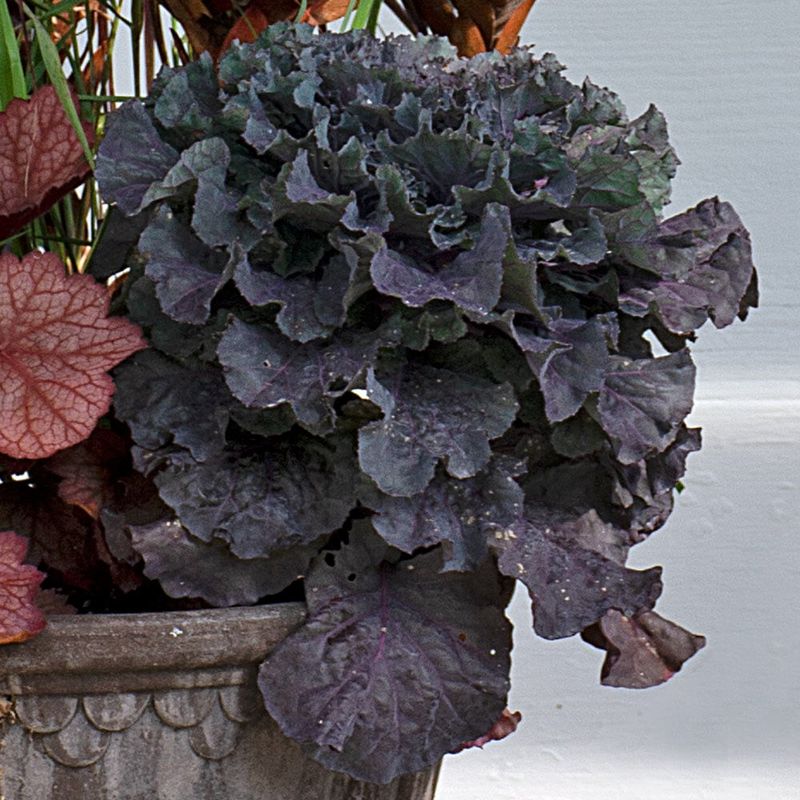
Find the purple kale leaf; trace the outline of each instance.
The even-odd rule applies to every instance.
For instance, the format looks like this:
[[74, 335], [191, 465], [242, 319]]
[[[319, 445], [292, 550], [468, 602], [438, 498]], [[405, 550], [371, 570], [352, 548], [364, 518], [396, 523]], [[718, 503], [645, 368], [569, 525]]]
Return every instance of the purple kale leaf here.
[[326, 232], [335, 228], [354, 198], [353, 194], [342, 195], [330, 192], [320, 186], [309, 165], [309, 154], [307, 150], [301, 150], [291, 164], [286, 164], [277, 179], [272, 196], [275, 221], [284, 220], [300, 225], [304, 229], [321, 232]]
[[508, 325], [512, 336], [523, 352], [531, 369], [536, 376], [545, 401], [545, 408], [548, 419], [552, 422], [558, 422], [575, 415], [589, 395], [600, 390], [603, 385], [610, 362], [606, 341], [605, 329], [599, 317], [593, 317], [589, 320], [555, 319], [550, 322], [546, 331], [541, 332], [518, 325]]
[[139, 239], [139, 248], [147, 260], [145, 274], [153, 281], [158, 299], [165, 315], [178, 322], [200, 325], [208, 320], [213, 298], [231, 277], [235, 262], [218, 251], [211, 250], [197, 238], [189, 228], [179, 221], [168, 207], [161, 206]]
[[367, 376], [368, 398], [384, 412], [384, 419], [366, 425], [359, 433], [359, 458], [362, 470], [371, 477], [382, 491], [393, 496], [409, 497], [423, 490], [433, 478], [437, 463], [442, 459], [449, 474], [457, 478], [473, 477], [488, 463], [491, 453], [489, 441], [502, 435], [514, 420], [519, 407], [510, 384], [494, 384], [482, 378], [438, 368], [410, 365], [379, 376], [372, 369]]
[[713, 198], [701, 203], [695, 208], [667, 220], [655, 228], [648, 230], [643, 244], [647, 244], [648, 265], [660, 274], [660, 279], [625, 281], [620, 299], [621, 306], [629, 315], [643, 315], [652, 310], [669, 330], [678, 334], [689, 334], [710, 319], [718, 329], [731, 324], [738, 315], [745, 316], [748, 306], [756, 301], [746, 297], [754, 277], [750, 238], [739, 217], [730, 205]]
[[321, 342], [296, 343], [288, 340], [281, 333], [234, 318], [222, 337], [218, 349], [218, 357], [225, 371], [225, 378], [232, 393], [246, 406], [256, 408], [270, 408], [288, 402], [300, 422], [311, 430], [331, 430], [333, 410], [333, 399], [341, 395], [344, 389], [336, 387], [342, 382], [346, 386], [372, 362], [381, 343], [380, 337], [370, 332], [343, 331], [329, 341]]
[[150, 348], [127, 361], [114, 372], [117, 389], [114, 400], [114, 406], [117, 417], [128, 424], [134, 440], [140, 447], [154, 450], [171, 443], [187, 449], [197, 461], [204, 461], [224, 450], [230, 409], [234, 403], [218, 369], [196, 362], [189, 365], [182, 365]]
[[137, 214], [147, 203], [145, 197], [151, 186], [161, 181], [179, 158], [179, 153], [161, 139], [149, 114], [143, 105], [136, 100], [122, 105], [114, 114], [109, 116], [105, 137], [98, 150], [95, 174], [106, 201], [115, 203], [126, 215]]
[[681, 669], [683, 663], [705, 646], [706, 641], [704, 637], [689, 632], [652, 611], [644, 611], [633, 616], [626, 615], [615, 609], [611, 609], [594, 625], [582, 633], [583, 638], [590, 643], [608, 652], [601, 673], [601, 683], [607, 686], [633, 688], [648, 688], [665, 682]]
[[598, 408], [601, 425], [615, 443], [619, 460], [624, 464], [631, 463], [664, 450], [673, 442], [684, 419], [692, 409], [694, 388], [695, 368], [688, 351], [684, 349], [668, 356], [648, 359], [633, 359], [614, 357], [599, 397]]
[[485, 211], [479, 237], [472, 249], [461, 253], [443, 267], [436, 269], [386, 248], [379, 251], [372, 262], [371, 273], [375, 286], [381, 293], [398, 297], [408, 306], [420, 307], [432, 300], [449, 300], [466, 310], [485, 315], [499, 302], [503, 275], [503, 260], [508, 242], [508, 211], [499, 206], [489, 205]]
[[215, 607], [255, 604], [262, 597], [280, 592], [296, 580], [303, 577], [318, 548], [311, 546], [274, 552], [269, 558], [242, 558], [233, 554], [226, 543], [216, 539], [206, 542], [191, 536], [177, 520], [165, 519], [141, 525], [129, 525], [132, 546], [143, 558], [145, 563], [144, 572], [147, 577], [158, 580], [169, 597], [179, 598], [188, 597], [201, 598]]
[[474, 477], [461, 480], [449, 476], [440, 468], [431, 483], [421, 492], [411, 497], [394, 497], [381, 492], [369, 483], [360, 493], [359, 498], [364, 505], [376, 512], [372, 520], [374, 528], [388, 544], [407, 553], [441, 543], [444, 561], [443, 570], [465, 571], [478, 567], [487, 558], [489, 541], [504, 535], [519, 520], [524, 499], [522, 490], [513, 478], [519, 470], [519, 465], [501, 457], [492, 461], [485, 470]]
[[356, 468], [352, 445], [348, 439], [324, 442], [308, 438], [292, 444], [274, 440], [268, 449], [230, 446], [214, 458], [198, 464], [188, 453], [171, 451], [138, 459], [137, 466], [144, 471], [151, 471], [161, 497], [191, 534], [205, 542], [217, 539], [227, 542], [235, 556], [246, 559], [265, 557], [290, 547], [305, 547], [321, 536], [331, 534], [342, 526], [355, 505]]
[[660, 567], [639, 571], [624, 567], [631, 538], [627, 533], [601, 520], [593, 510], [579, 517], [562, 512], [528, 506], [525, 520], [493, 543], [500, 572], [524, 582], [532, 599], [535, 631], [543, 638], [553, 639], [571, 636], [594, 624], [610, 609], [618, 609], [629, 615], [651, 609], [661, 592]]
[[306, 580], [309, 615], [305, 625], [285, 639], [269, 656], [260, 669], [259, 684], [268, 710], [286, 734], [307, 744], [312, 755], [327, 767], [374, 783], [388, 783], [398, 775], [423, 769], [466, 741], [475, 740], [489, 729], [506, 707], [511, 628], [502, 611], [507, 598], [495, 569], [488, 561], [476, 572], [441, 574], [441, 555], [436, 551], [401, 561], [365, 526], [357, 526], [350, 534], [351, 543], [318, 559]]

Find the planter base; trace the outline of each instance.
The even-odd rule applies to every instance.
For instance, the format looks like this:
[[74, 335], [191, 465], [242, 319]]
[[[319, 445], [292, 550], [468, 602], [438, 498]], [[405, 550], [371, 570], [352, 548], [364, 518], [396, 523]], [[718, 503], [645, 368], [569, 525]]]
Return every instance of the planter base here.
[[0, 733], [2, 739], [0, 796], [5, 800], [321, 800], [432, 800], [438, 768], [400, 778], [387, 786], [369, 785], [329, 771], [307, 757], [298, 745], [283, 736], [265, 712], [255, 681], [257, 666], [269, 650], [302, 619], [302, 607], [290, 606], [169, 614], [54, 619], [45, 633], [25, 644], [5, 646], [0, 654], [0, 693], [7, 697]]

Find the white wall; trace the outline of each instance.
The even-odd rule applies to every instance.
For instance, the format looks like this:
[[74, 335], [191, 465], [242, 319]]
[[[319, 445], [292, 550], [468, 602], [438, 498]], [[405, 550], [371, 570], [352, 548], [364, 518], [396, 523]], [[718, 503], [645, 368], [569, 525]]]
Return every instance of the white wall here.
[[446, 759], [438, 800], [628, 800], [798, 800], [800, 794], [800, 636], [798, 592], [800, 588], [800, 337], [800, 3], [793, 0], [538, 0], [523, 32], [523, 42], [557, 54], [575, 82], [587, 75], [617, 91], [635, 116], [652, 101], [665, 112], [681, 160], [671, 213], [677, 213], [714, 193], [733, 203], [751, 231], [762, 284], [762, 307], [746, 322], [720, 332], [706, 325], [693, 352], [699, 365], [697, 403], [690, 421], [704, 428], [704, 449], [690, 457], [685, 489], [666, 527], [632, 552], [633, 566], [664, 565], [665, 591], [656, 610], [709, 638], [708, 645], [667, 686], [638, 692], [605, 688], [598, 683], [601, 654], [578, 640], [548, 642], [532, 637], [527, 598], [518, 594], [511, 609], [516, 628], [511, 707], [523, 711], [523, 725], [509, 740]]

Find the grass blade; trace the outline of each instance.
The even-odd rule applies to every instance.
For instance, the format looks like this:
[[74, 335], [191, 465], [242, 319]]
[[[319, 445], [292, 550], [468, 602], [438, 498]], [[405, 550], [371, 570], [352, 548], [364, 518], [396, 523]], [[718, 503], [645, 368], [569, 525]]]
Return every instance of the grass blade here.
[[25, 10], [32, 22], [37, 43], [47, 75], [78, 138], [90, 167], [94, 170], [94, 161], [92, 151], [76, 109], [73, 103], [69, 85], [63, 72], [57, 49], [45, 27], [26, 6]]
[[14, 28], [9, 12], [7, 3], [3, 0], [0, 4], [0, 111], [4, 110], [10, 100], [16, 97], [27, 99], [26, 81]]
[[361, 29], [368, 29], [373, 35], [376, 34], [378, 17], [382, 0], [361, 0], [358, 6], [352, 26], [354, 30]]

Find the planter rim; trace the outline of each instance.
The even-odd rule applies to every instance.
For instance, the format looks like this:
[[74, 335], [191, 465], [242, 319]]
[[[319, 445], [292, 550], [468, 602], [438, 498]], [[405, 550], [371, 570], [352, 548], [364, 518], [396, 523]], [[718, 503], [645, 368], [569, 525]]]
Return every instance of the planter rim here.
[[51, 617], [42, 633], [26, 642], [0, 647], [0, 694], [54, 693], [68, 693], [90, 673], [94, 676], [98, 692], [136, 691], [141, 685], [156, 688], [181, 688], [189, 680], [192, 687], [242, 684], [252, 677], [253, 670], [279, 642], [303, 622], [306, 612], [302, 602], [271, 605], [173, 612], [154, 612], [135, 614], [105, 614]]

